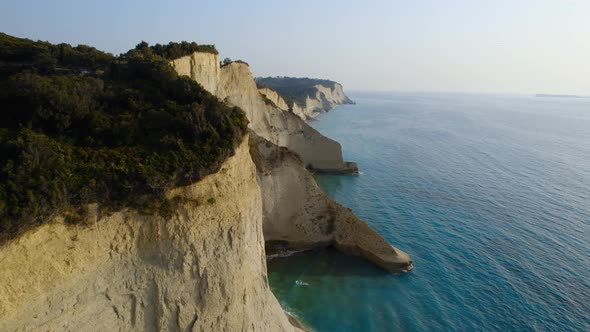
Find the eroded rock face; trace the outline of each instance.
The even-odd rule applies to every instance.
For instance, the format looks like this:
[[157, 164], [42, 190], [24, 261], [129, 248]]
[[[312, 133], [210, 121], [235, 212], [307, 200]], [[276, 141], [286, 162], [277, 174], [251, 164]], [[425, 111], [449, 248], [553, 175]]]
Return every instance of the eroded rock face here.
[[217, 92], [217, 87], [219, 82], [220, 64], [219, 59], [217, 54], [201, 52], [196, 52], [191, 55], [187, 56], [171, 61], [172, 67], [181, 75], [189, 76], [203, 86], [208, 91], [215, 95]]
[[[339, 143], [324, 136], [311, 127], [295, 114], [281, 110], [274, 103], [266, 101], [259, 91], [248, 65], [240, 62], [234, 62], [219, 68], [217, 55], [206, 53], [194, 53], [193, 55], [174, 60], [173, 65], [180, 74], [189, 76], [198, 82], [210, 92], [229, 104], [237, 106], [244, 110], [250, 123], [248, 127], [261, 136], [277, 145], [286, 147], [300, 155], [306, 165], [312, 168], [328, 172], [332, 171], [342, 173], [348, 172], [347, 164], [342, 159], [341, 147]], [[218, 79], [210, 79], [208, 75], [213, 75], [219, 70]], [[200, 68], [204, 73], [193, 73], [192, 68]], [[188, 64], [190, 64], [192, 74], [188, 75]], [[217, 82], [217, 86], [213, 86], [213, 82]]]
[[255, 167], [248, 152], [248, 145], [244, 142], [224, 164], [219, 172], [208, 176], [197, 183], [172, 190], [167, 194], [179, 201], [174, 217], [166, 218], [125, 210], [89, 221], [89, 226], [67, 226], [60, 217], [25, 234], [19, 238], [0, 247], [0, 330], [95, 331], [285, 331], [294, 330], [268, 286], [262, 229], [262, 206], [260, 189], [256, 181]]
[[[323, 136], [292, 112], [286, 112], [277, 107], [274, 102], [265, 101], [258, 89], [248, 66], [243, 63], [235, 62], [221, 67], [217, 96], [229, 104], [238, 106], [244, 110], [250, 122], [249, 127], [251, 131], [251, 154], [256, 164], [263, 198], [264, 234], [265, 240], [270, 244], [274, 243], [292, 249], [303, 249], [321, 246], [333, 245], [342, 250], [362, 255], [385, 269], [392, 271], [411, 270], [412, 263], [408, 255], [392, 246], [349, 210], [333, 201], [320, 190], [308, 169], [344, 173], [358, 172], [356, 164], [342, 162], [341, 149], [340, 144]], [[329, 96], [336, 102], [349, 102], [343, 92], [341, 86], [337, 84], [334, 92], [329, 92]], [[318, 94], [326, 95], [329, 91], [318, 90]]]
[[349, 104], [353, 103], [344, 93], [342, 85], [336, 82], [333, 89], [322, 85], [318, 85], [314, 86], [318, 89], [318, 93], [316, 95], [316, 99], [320, 94], [324, 94], [325, 98], [333, 107], [340, 104]]
[[258, 89], [261, 94], [262, 94], [271, 101], [280, 109], [284, 111], [288, 111], [289, 107], [285, 100], [275, 91], [269, 88], [265, 87], [264, 88], [260, 88]]
[[346, 170], [346, 165], [342, 158], [341, 147], [339, 143], [322, 135], [298, 117], [292, 113], [283, 111], [271, 104], [266, 103], [258, 91], [255, 82], [248, 66], [241, 63], [233, 63], [222, 68], [218, 94], [219, 98], [239, 107], [245, 111], [250, 122], [249, 127], [256, 133], [277, 145], [286, 147], [298, 154], [306, 165], [312, 168], [327, 171], [341, 172]]
[[251, 134], [250, 151], [257, 168], [258, 180], [262, 189], [263, 209], [263, 224], [264, 236], [268, 246], [284, 250], [298, 250], [332, 245], [343, 251], [363, 256], [383, 268], [393, 272], [408, 271], [412, 269], [412, 261], [406, 253], [393, 247], [363, 221], [356, 217], [351, 210], [337, 203], [322, 192], [297, 155], [282, 147], [277, 146], [261, 137]]
[[334, 108], [338, 105], [345, 104], [349, 104], [353, 103], [344, 93], [341, 83], [335, 83], [333, 88], [328, 87], [318, 84], [314, 86], [316, 92], [314, 96], [307, 96], [304, 106], [294, 103], [291, 107], [292, 111], [302, 119], [305, 120], [311, 120], [321, 113], [326, 112]]

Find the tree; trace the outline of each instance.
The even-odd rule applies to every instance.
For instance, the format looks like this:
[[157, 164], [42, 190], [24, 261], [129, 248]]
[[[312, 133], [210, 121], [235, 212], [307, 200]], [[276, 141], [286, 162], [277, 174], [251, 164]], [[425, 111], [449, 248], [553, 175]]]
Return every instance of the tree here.
[[149, 44], [147, 42], [143, 41], [141, 43], [137, 44], [135, 49], [140, 50], [144, 50], [149, 48]]

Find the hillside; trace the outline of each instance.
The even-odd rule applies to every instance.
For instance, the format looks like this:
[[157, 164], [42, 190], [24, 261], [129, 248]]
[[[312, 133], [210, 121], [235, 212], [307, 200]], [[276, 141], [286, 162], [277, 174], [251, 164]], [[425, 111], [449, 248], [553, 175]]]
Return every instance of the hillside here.
[[84, 204], [97, 202], [115, 209], [130, 205], [147, 213], [156, 212], [166, 213], [172, 203], [164, 198], [163, 193], [172, 187], [188, 184], [216, 171], [224, 160], [229, 157], [246, 132], [247, 121], [243, 112], [236, 107], [228, 107], [192, 80], [179, 76], [162, 56], [175, 56], [196, 51], [217, 52], [210, 46], [200, 46], [194, 43], [173, 43], [149, 48], [145, 42], [119, 57], [82, 45], [75, 47], [65, 44], [55, 45], [0, 34], [0, 101], [3, 110], [0, 114], [0, 159], [3, 166], [0, 170], [0, 234], [6, 239], [56, 213], [65, 213], [68, 222], [75, 223], [85, 218]]

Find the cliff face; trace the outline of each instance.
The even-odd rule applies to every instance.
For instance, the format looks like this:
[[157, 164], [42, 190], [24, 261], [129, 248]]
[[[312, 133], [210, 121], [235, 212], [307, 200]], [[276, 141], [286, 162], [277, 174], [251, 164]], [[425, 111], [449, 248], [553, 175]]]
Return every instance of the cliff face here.
[[235, 62], [221, 68], [220, 84], [218, 88], [218, 97], [223, 100], [227, 100], [230, 104], [238, 106], [245, 111], [250, 122], [249, 127], [256, 133], [277, 145], [286, 147], [297, 153], [308, 167], [325, 171], [342, 172], [348, 172], [347, 164], [343, 161], [340, 144], [322, 135], [294, 114], [280, 110], [275, 105], [267, 103], [259, 92], [250, 70], [246, 64]]
[[294, 114], [295, 114], [305, 121], [313, 119], [322, 112], [326, 112], [334, 108], [338, 105], [345, 104], [349, 104], [353, 103], [344, 93], [342, 85], [338, 83], [334, 83], [334, 88], [329, 87], [319, 84], [313, 86], [316, 92], [311, 96], [306, 96], [303, 104], [294, 101], [290, 107], [278, 92], [266, 87], [260, 88], [259, 91], [281, 109], [285, 111], [291, 109]]
[[294, 329], [267, 285], [261, 212], [262, 208], [260, 189], [256, 181], [255, 168], [245, 141], [223, 165], [220, 171], [192, 185], [171, 190], [168, 194], [179, 202], [172, 218], [142, 215], [132, 210], [124, 210], [105, 217], [91, 218], [89, 226], [68, 226], [63, 223], [63, 218], [58, 218], [0, 247], [2, 266], [0, 273], [0, 330], [147, 331], [226, 331], [249, 330], [281, 331]]
[[264, 87], [266, 88], [260, 88], [258, 89], [261, 94], [262, 94], [271, 101], [280, 109], [284, 111], [288, 111], [289, 107], [286, 101], [275, 91], [269, 88]]
[[341, 250], [362, 256], [389, 271], [408, 271], [412, 269], [412, 261], [406, 253], [392, 246], [360, 219], [349, 209], [337, 203], [323, 193], [297, 156], [285, 149], [251, 133], [250, 149], [257, 168], [259, 182], [262, 190], [264, 235], [268, 250], [297, 250], [332, 245]]
[[[250, 122], [251, 138], [250, 152], [255, 162], [258, 172], [258, 180], [262, 189], [264, 238], [271, 247], [289, 249], [302, 249], [320, 246], [334, 245], [342, 250], [362, 255], [382, 267], [391, 271], [402, 271], [412, 269], [412, 263], [407, 254], [393, 247], [348, 209], [334, 202], [321, 191], [310, 173], [306, 168], [311, 167], [316, 168], [357, 170], [355, 164], [342, 162], [340, 145], [324, 137], [293, 113], [282, 110], [272, 103], [266, 102], [257, 88], [249, 68], [246, 64], [235, 62], [221, 67], [217, 96], [228, 103], [241, 107], [245, 111]], [[331, 92], [330, 96], [335, 101], [346, 101], [340, 85], [339, 92]], [[338, 160], [338, 168], [332, 168], [334, 159]]]
[[[175, 68], [182, 68], [179, 73], [189, 76], [205, 87], [209, 91], [225, 102], [239, 107], [244, 110], [250, 122], [249, 128], [266, 139], [277, 145], [286, 147], [300, 155], [306, 166], [324, 171], [332, 172], [351, 173], [357, 170], [343, 161], [340, 144], [322, 135], [293, 113], [283, 111], [272, 103], [268, 103], [258, 90], [251, 72], [247, 64], [238, 62], [234, 62], [220, 68], [217, 55], [206, 53], [197, 53], [175, 60]], [[190, 68], [201, 68], [205, 73], [192, 73], [187, 75], [187, 65], [179, 65], [193, 62]], [[219, 71], [219, 77], [213, 80], [206, 77], [209, 75], [213, 75]], [[218, 82], [217, 86], [209, 85], [213, 82]]]
[[[342, 250], [363, 256], [384, 268], [393, 271], [409, 270], [413, 266], [408, 256], [390, 245], [348, 209], [336, 203], [320, 191], [306, 167], [333, 172], [354, 172], [357, 166], [342, 161], [341, 149], [338, 143], [325, 137], [309, 126], [297, 115], [284, 109], [285, 101], [268, 91], [265, 99], [258, 89], [248, 66], [242, 63], [233, 63], [220, 68], [217, 54], [196, 53], [170, 62], [180, 74], [189, 76], [225, 102], [241, 107], [248, 116], [252, 139], [246, 137], [233, 156], [225, 161], [220, 170], [191, 185], [170, 190], [166, 195], [175, 204], [170, 216], [146, 215], [127, 209], [103, 215], [96, 204], [89, 206], [90, 215], [83, 226], [67, 225], [61, 215], [0, 247], [0, 331], [28, 330], [119, 331], [297, 331], [301, 326], [285, 314], [269, 288], [266, 274], [265, 239], [271, 249], [299, 249], [332, 245]], [[323, 107], [346, 101], [343, 92], [322, 90], [318, 87], [317, 98], [324, 98]]]
[[[353, 103], [344, 93], [342, 85], [336, 82], [333, 89], [319, 85], [315, 85], [319, 93], [323, 93], [325, 96], [325, 98], [333, 107], [340, 104], [348, 104]], [[316, 93], [316, 98], [318, 97]]]
[[335, 83], [333, 88], [328, 87], [318, 84], [313, 87], [317, 90], [314, 97], [307, 96], [305, 103], [305, 105], [299, 105], [294, 102], [293, 108], [293, 112], [305, 120], [312, 119], [322, 112], [326, 112], [341, 104], [349, 104], [353, 102], [345, 95], [341, 84]]
[[219, 59], [217, 54], [209, 53], [196, 52], [191, 55], [187, 56], [171, 61], [171, 65], [179, 74], [188, 76], [203, 86], [207, 90], [216, 96], [219, 80], [220, 66]]

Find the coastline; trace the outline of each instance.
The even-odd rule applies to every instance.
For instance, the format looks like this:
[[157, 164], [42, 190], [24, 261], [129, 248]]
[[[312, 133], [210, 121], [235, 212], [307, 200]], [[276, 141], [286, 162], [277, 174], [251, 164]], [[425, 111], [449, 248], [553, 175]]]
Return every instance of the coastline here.
[[[337, 203], [321, 191], [309, 170], [333, 174], [358, 174], [357, 164], [343, 160], [341, 144], [323, 135], [291, 111], [281, 109], [264, 98], [257, 88], [248, 64], [238, 61], [220, 66], [215, 47], [184, 44], [179, 58], [165, 58], [168, 49], [182, 49], [177, 43], [152, 48], [145, 42], [129, 52], [140, 58], [139, 52], [153, 55], [154, 64], [146, 65], [145, 70], [153, 69], [150, 65], [167, 71], [169, 77], [186, 85], [195, 96], [204, 96], [211, 104], [235, 116], [225, 120], [240, 126], [239, 130], [230, 126], [230, 133], [243, 133], [239, 142], [233, 142], [235, 149], [212, 171], [197, 179], [170, 186], [163, 195], [172, 202], [167, 213], [157, 210], [144, 211], [127, 204], [107, 212], [99, 202], [82, 207], [86, 212], [80, 224], [72, 225], [70, 211], [49, 217], [43, 224], [0, 247], [10, 258], [0, 284], [0, 313], [6, 313], [0, 320], [0, 325], [8, 329], [58, 329], [62, 328], [115, 330], [192, 329], [196, 324], [205, 329], [239, 330], [243, 326], [272, 331], [306, 328], [294, 317], [285, 314], [268, 286], [265, 245], [269, 248], [269, 260], [273, 259], [273, 244], [279, 243], [287, 252], [274, 251], [277, 256], [291, 255], [293, 250], [331, 247], [366, 260], [390, 272], [410, 271], [413, 262], [406, 253], [394, 247], [349, 209]], [[317, 94], [330, 95], [326, 87], [316, 86]], [[348, 100], [338, 83], [332, 83], [339, 88], [335, 95]], [[110, 55], [108, 61], [122, 65], [129, 65]], [[182, 121], [191, 121], [192, 107], [184, 107], [189, 114]], [[29, 40], [18, 40], [17, 46], [37, 43]], [[45, 48], [62, 46], [43, 44]], [[178, 76], [188, 76], [193, 83]]]
[[[590, 120], [587, 101], [564, 99], [558, 102], [519, 96], [459, 95], [393, 93], [387, 96], [363, 97], [353, 93], [357, 106], [345, 106], [313, 123], [316, 128], [341, 142], [346, 156], [359, 162], [365, 176], [317, 176], [316, 180], [322, 189], [337, 201], [351, 208], [390, 241], [409, 251], [417, 266], [412, 273], [386, 274], [360, 261], [351, 260], [334, 252], [304, 253], [269, 262], [269, 280], [277, 299], [319, 330], [334, 331], [406, 330], [422, 331], [430, 328], [443, 331], [500, 330], [587, 330], [587, 309], [585, 276], [589, 267], [580, 255], [587, 252], [585, 239], [579, 231], [585, 227], [589, 210], [584, 200], [570, 201], [567, 197], [587, 197], [588, 158], [579, 151], [588, 151], [587, 126]], [[564, 280], [573, 287], [562, 287]], [[531, 125], [542, 130], [531, 131]]]

